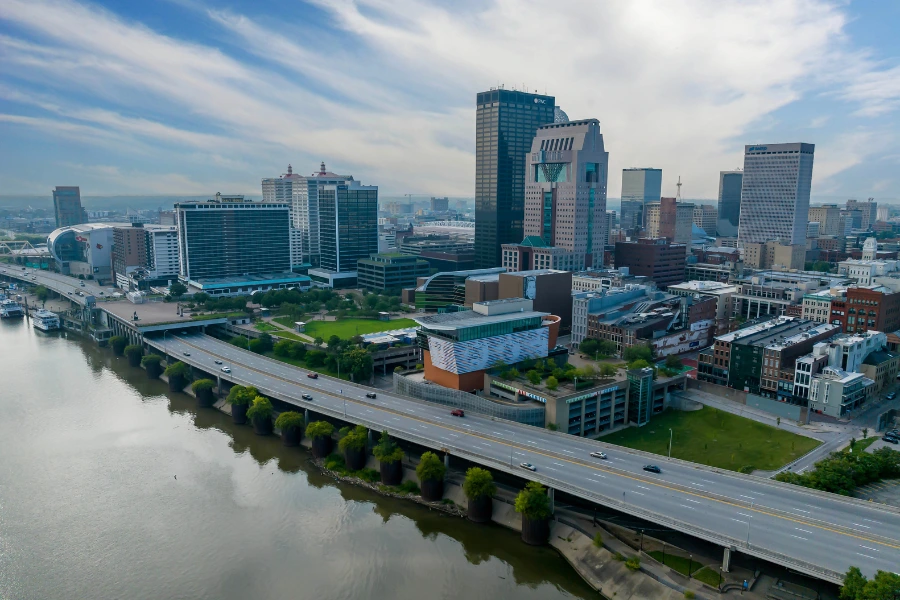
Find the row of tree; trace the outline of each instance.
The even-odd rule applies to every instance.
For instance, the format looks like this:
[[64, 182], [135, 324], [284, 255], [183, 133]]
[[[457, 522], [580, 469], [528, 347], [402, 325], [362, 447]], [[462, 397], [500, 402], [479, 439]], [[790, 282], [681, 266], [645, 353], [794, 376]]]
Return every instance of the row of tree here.
[[840, 590], [840, 600], [900, 600], [900, 574], [878, 570], [872, 580], [867, 579], [858, 567], [851, 567], [845, 576], [843, 584]]
[[883, 479], [900, 477], [900, 453], [889, 448], [880, 448], [872, 453], [864, 452], [833, 452], [825, 459], [815, 464], [815, 468], [801, 474], [791, 471], [782, 472], [776, 476], [776, 480], [834, 493], [850, 496], [857, 487]]

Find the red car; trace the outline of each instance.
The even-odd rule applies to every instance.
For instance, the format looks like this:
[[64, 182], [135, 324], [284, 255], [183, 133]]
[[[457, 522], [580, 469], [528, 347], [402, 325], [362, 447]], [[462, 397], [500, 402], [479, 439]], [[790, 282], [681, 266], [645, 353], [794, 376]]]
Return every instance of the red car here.
[[456, 409], [450, 412], [451, 415], [457, 417], [464, 417], [465, 415], [463, 410], [461, 409]]
[[307, 376], [308, 378], [317, 379], [318, 377], [318, 373], [308, 373]]

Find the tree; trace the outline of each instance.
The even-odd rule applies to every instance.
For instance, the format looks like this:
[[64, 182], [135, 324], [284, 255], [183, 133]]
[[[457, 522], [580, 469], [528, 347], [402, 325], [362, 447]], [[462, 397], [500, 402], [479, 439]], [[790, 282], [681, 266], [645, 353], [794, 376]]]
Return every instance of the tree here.
[[306, 348], [304, 344], [300, 342], [293, 342], [291, 346], [290, 355], [291, 357], [299, 360], [303, 360], [307, 352]]
[[226, 399], [226, 403], [234, 405], [250, 405], [259, 394], [258, 390], [255, 387], [249, 386], [234, 385], [231, 389]]
[[559, 383], [556, 377], [552, 376], [547, 378], [546, 382], [546, 386], [549, 390], [554, 391], [558, 388]]
[[683, 367], [683, 363], [681, 359], [675, 355], [668, 355], [665, 360], [665, 366], [667, 369], [674, 370], [680, 369]]
[[264, 344], [261, 339], [252, 339], [249, 343], [248, 348], [250, 351], [259, 354], [265, 354]]
[[423, 453], [417, 466], [416, 472], [419, 478], [420, 482], [429, 481], [442, 481], [446, 470], [443, 461], [433, 452], [428, 451]]
[[193, 382], [191, 386], [192, 392], [193, 390], [195, 394], [202, 391], [211, 390], [216, 386], [215, 381], [208, 379], [200, 379]]
[[177, 361], [166, 368], [164, 374], [168, 377], [180, 377], [187, 380], [191, 374], [191, 367], [181, 361]]
[[258, 338], [261, 343], [262, 348], [264, 353], [272, 350], [274, 346], [274, 342], [273, 337], [269, 334], [264, 332]]
[[139, 360], [143, 353], [143, 347], [139, 345], [128, 345], [123, 349], [123, 353], [129, 360], [133, 366], [139, 364]]
[[247, 418], [252, 420], [267, 419], [273, 414], [274, 410], [270, 400], [262, 396], [257, 396], [252, 400], [252, 405], [247, 412]]
[[109, 340], [109, 344], [112, 348], [115, 354], [120, 356], [124, 353], [124, 349], [128, 344], [128, 340], [126, 337], [117, 335], [118, 336], [112, 336]]
[[781, 417], [776, 417], [776, 426], [780, 426]]
[[321, 346], [324, 341], [324, 339], [320, 336], [316, 336], [314, 339], [314, 344], [317, 346]]
[[169, 287], [169, 292], [173, 297], [177, 298], [182, 296], [187, 293], [188, 289], [185, 285], [181, 283], [176, 281]]
[[526, 484], [524, 489], [520, 491], [515, 500], [515, 511], [530, 520], [542, 520], [547, 519], [551, 516], [550, 501], [545, 489], [539, 482], [531, 481]]
[[310, 367], [320, 367], [324, 366], [327, 355], [324, 351], [316, 350], [310, 350], [306, 352], [305, 359], [306, 364]]
[[533, 369], [527, 372], [526, 375], [527, 378], [532, 385], [536, 385], [540, 384], [541, 380], [541, 376], [539, 372]]
[[863, 438], [864, 440], [867, 439], [868, 433], [868, 428], [863, 428], [862, 433]]
[[628, 370], [640, 369], [647, 368], [651, 366], [647, 360], [641, 359], [637, 359], [627, 364]]
[[593, 356], [598, 353], [599, 349], [599, 341], [595, 339], [587, 338], [580, 343], [579, 350], [582, 352], [590, 356]]
[[273, 349], [276, 356], [286, 357], [291, 355], [292, 349], [294, 345], [294, 342], [285, 339], [279, 341], [275, 343]]
[[294, 411], [285, 411], [278, 415], [274, 426], [283, 432], [288, 429], [292, 429], [299, 430], [303, 428], [304, 424], [304, 418], [302, 414]]
[[894, 573], [879, 570], [873, 579], [867, 582], [862, 592], [861, 600], [896, 600], [900, 595], [900, 575]]
[[652, 349], [647, 345], [635, 345], [625, 349], [622, 354], [623, 358], [629, 363], [638, 360], [643, 360], [648, 362], [652, 361]]
[[333, 335], [328, 338], [327, 347], [329, 352], [335, 352], [340, 345], [341, 341], [340, 337], [336, 336], [337, 335]]
[[43, 304], [49, 297], [50, 291], [46, 286], [40, 285], [34, 289], [34, 293], [38, 300], [40, 300]]
[[390, 436], [387, 431], [383, 431], [378, 444], [373, 449], [374, 456], [382, 463], [393, 463], [401, 461], [403, 457], [403, 451]]
[[867, 578], [863, 575], [858, 567], [852, 566], [845, 575], [843, 583], [840, 589], [839, 600], [857, 600], [863, 598], [862, 594], [867, 582]]
[[348, 449], [358, 451], [364, 450], [366, 448], [368, 440], [368, 429], [361, 425], [357, 425], [339, 440], [339, 448], [343, 451]]
[[478, 467], [472, 467], [467, 470], [465, 479], [463, 485], [463, 490], [467, 498], [471, 500], [478, 498], [487, 496], [492, 497], [496, 492], [496, 485], [494, 484], [492, 474], [488, 470]]
[[245, 349], [249, 349], [249, 344], [248, 339], [244, 337], [238, 336], [231, 338], [230, 343], [240, 348]]
[[344, 352], [341, 356], [341, 364], [351, 375], [354, 381], [362, 381], [367, 380], [372, 376], [373, 360], [372, 355], [364, 349], [359, 348], [355, 348]]
[[615, 366], [608, 363], [604, 363], [600, 365], [599, 370], [601, 377], [614, 377], [618, 369]]
[[331, 437], [335, 428], [330, 422], [324, 421], [316, 421], [311, 423], [307, 426], [306, 435], [312, 439], [324, 437]]

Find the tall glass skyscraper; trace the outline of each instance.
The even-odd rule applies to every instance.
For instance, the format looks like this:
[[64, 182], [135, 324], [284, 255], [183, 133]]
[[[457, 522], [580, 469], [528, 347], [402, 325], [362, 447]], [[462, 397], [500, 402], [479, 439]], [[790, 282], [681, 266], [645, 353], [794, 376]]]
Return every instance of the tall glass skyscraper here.
[[747, 145], [745, 150], [738, 239], [740, 243], [762, 243], [775, 240], [791, 245], [805, 245], [808, 218], [810, 193], [814, 156], [814, 144], [791, 143], [789, 144]]
[[743, 171], [721, 171], [720, 178], [718, 200], [718, 219], [716, 232], [719, 236], [728, 237], [737, 237], [741, 208], [741, 195], [743, 176]]
[[661, 187], [662, 173], [661, 169], [651, 168], [629, 168], [623, 169], [622, 180], [620, 228], [625, 229], [638, 228], [644, 226], [644, 206], [650, 202], [659, 202], [661, 197]]
[[59, 228], [81, 224], [88, 222], [87, 216], [82, 206], [80, 198], [80, 188], [76, 186], [57, 186], [53, 191], [53, 195], [56, 223], [56, 227]]
[[501, 265], [501, 245], [507, 243], [520, 243], [523, 238], [526, 156], [530, 152], [533, 139], [539, 126], [555, 122], [555, 97], [501, 89], [477, 94], [476, 122], [475, 249], [475, 263], [478, 268], [495, 267]]
[[357, 268], [357, 261], [378, 252], [378, 186], [363, 186], [354, 180], [346, 183], [322, 186], [318, 192], [321, 256], [320, 262], [322, 269], [335, 273], [355, 272]]

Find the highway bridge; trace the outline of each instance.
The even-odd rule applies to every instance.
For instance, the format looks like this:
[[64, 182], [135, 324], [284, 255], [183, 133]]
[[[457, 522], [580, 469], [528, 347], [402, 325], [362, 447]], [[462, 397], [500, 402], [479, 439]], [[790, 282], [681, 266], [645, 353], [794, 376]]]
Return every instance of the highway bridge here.
[[[90, 280], [81, 280], [68, 276], [56, 273], [25, 268], [12, 264], [0, 265], [0, 277], [15, 279], [34, 285], [42, 285], [74, 302], [82, 307], [86, 307], [86, 299], [91, 296], [98, 300], [103, 299], [110, 294], [109, 289], [100, 286]], [[78, 296], [79, 291], [85, 296]]]
[[[445, 408], [379, 391], [376, 400], [364, 397], [372, 389], [327, 377], [307, 378], [304, 370], [246, 351], [206, 335], [192, 333], [169, 335], [144, 339], [147, 345], [230, 383], [255, 386], [266, 395], [309, 410], [380, 431], [387, 430], [393, 436], [527, 479], [538, 481], [550, 488], [722, 545], [727, 559], [735, 550], [838, 584], [850, 566], [858, 566], [870, 577], [877, 570], [900, 571], [900, 511], [852, 499], [649, 454], [578, 437], [476, 415], [454, 419]], [[641, 468], [649, 462], [660, 465], [662, 474], [649, 474]], [[590, 451], [606, 451], [609, 460], [591, 458]], [[524, 461], [536, 465], [536, 473], [517, 466]], [[313, 396], [312, 402], [300, 399], [305, 392]], [[222, 365], [230, 367], [230, 373], [221, 372]]]

